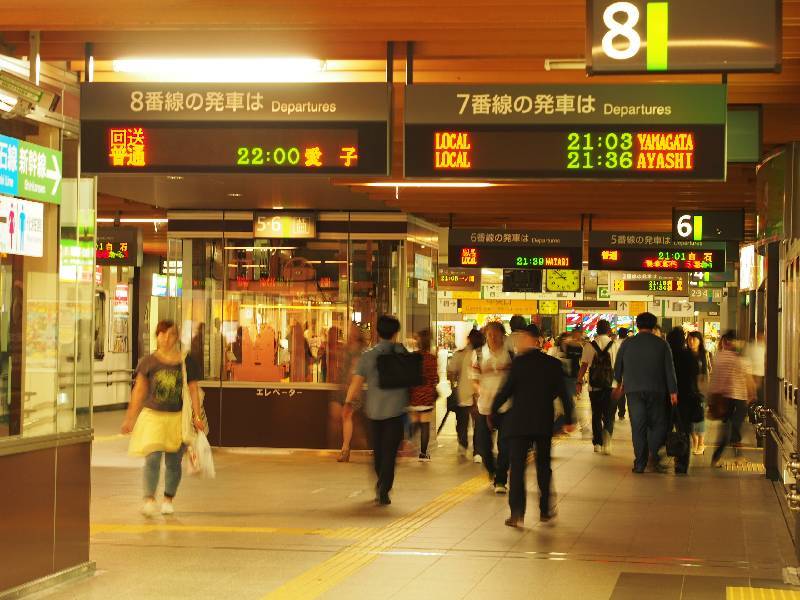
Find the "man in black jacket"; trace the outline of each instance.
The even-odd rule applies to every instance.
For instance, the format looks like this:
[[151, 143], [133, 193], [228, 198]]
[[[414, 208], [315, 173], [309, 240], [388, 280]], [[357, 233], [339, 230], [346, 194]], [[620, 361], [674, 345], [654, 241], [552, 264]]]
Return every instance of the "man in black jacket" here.
[[540, 490], [540, 520], [549, 521], [554, 515], [550, 509], [551, 465], [551, 447], [553, 432], [555, 398], [561, 398], [565, 414], [565, 431], [574, 431], [574, 404], [565, 387], [561, 363], [558, 359], [549, 356], [539, 350], [541, 335], [538, 325], [531, 324], [525, 330], [526, 335], [519, 338], [519, 353], [513, 361], [507, 380], [495, 397], [492, 407], [492, 415], [497, 415], [500, 407], [509, 399], [514, 398], [505, 419], [504, 435], [509, 439], [510, 455], [510, 484], [509, 503], [512, 515], [504, 523], [509, 526], [519, 527], [523, 524], [526, 505], [525, 472], [528, 452], [532, 445], [536, 444], [536, 461], [538, 485]]

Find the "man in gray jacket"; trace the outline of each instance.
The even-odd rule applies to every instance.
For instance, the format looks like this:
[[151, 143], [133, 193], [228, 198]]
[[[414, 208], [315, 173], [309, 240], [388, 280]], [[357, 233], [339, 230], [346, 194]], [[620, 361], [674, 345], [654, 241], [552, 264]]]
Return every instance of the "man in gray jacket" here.
[[673, 406], [677, 405], [677, 383], [671, 350], [666, 341], [653, 333], [658, 321], [655, 315], [647, 312], [637, 315], [636, 322], [638, 333], [620, 346], [615, 363], [615, 379], [621, 384], [616, 390], [615, 398], [624, 393], [627, 398], [630, 417], [635, 458], [633, 473], [643, 473], [648, 465], [648, 458], [652, 469], [664, 472], [658, 460], [658, 451], [664, 445], [668, 430], [669, 401]]

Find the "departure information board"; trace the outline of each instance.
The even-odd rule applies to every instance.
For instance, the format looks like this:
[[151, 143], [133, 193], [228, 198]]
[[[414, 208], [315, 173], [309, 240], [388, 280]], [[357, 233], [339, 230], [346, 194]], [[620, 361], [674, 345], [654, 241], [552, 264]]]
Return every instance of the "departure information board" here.
[[781, 62], [781, 0], [670, 0], [666, 1], [644, 0], [587, 0], [587, 69], [590, 74], [613, 73], [718, 72], [779, 71]]
[[673, 242], [669, 233], [635, 234], [627, 235], [593, 231], [590, 235], [589, 258], [589, 269], [596, 270], [664, 272], [686, 273], [691, 272], [724, 272], [726, 268], [726, 251], [723, 243], [703, 242]]
[[643, 272], [634, 273], [610, 273], [611, 293], [618, 295], [634, 295], [675, 296], [684, 297], [689, 295], [688, 273], [667, 274]]
[[205, 172], [382, 175], [388, 174], [388, 145], [389, 91], [385, 84], [188, 84], [91, 83], [81, 86], [82, 170], [91, 173], [156, 173]]
[[554, 86], [466, 86], [416, 85], [408, 87], [406, 92], [405, 173], [407, 177], [427, 177], [523, 179], [530, 178], [573, 179], [724, 180], [726, 170], [726, 92], [724, 86], [706, 85]]
[[543, 232], [487, 229], [477, 230], [454, 229], [449, 232], [448, 263], [451, 267], [522, 269], [580, 269], [582, 260], [581, 232]]

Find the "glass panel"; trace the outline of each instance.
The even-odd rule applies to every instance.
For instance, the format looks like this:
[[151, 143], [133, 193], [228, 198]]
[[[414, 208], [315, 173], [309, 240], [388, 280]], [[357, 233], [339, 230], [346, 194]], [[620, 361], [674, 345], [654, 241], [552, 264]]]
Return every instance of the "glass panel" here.
[[365, 334], [369, 344], [377, 343], [376, 325], [378, 316], [384, 314], [398, 314], [400, 306], [399, 297], [399, 257], [401, 241], [354, 241], [351, 244], [352, 282], [350, 286], [351, 292], [352, 320]]
[[335, 362], [338, 351], [343, 346], [348, 318], [348, 248], [346, 242], [321, 240], [282, 242], [271, 245], [263, 241], [228, 240], [225, 247], [225, 279], [227, 291], [224, 298], [221, 331], [225, 346], [225, 379], [232, 381], [276, 382], [280, 381], [333, 382], [338, 377], [329, 366]]
[[436, 291], [434, 286], [438, 256], [437, 251], [431, 247], [413, 242], [406, 242], [406, 278], [408, 285], [406, 312], [405, 342], [408, 347], [414, 347], [413, 335], [424, 329], [430, 329], [435, 318], [436, 298]]

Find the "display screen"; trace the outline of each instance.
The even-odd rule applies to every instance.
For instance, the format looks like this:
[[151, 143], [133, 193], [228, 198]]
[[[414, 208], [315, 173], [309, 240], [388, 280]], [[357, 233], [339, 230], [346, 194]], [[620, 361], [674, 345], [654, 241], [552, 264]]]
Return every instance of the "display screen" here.
[[82, 169], [87, 172], [109, 173], [164, 172], [202, 172], [340, 174], [386, 174], [388, 169], [387, 130], [385, 123], [264, 123], [240, 123], [236, 122], [186, 123], [174, 122], [114, 123], [93, 121], [82, 123]]
[[716, 272], [725, 271], [725, 251], [720, 249], [691, 248], [693, 249], [665, 248], [642, 249], [638, 248], [611, 248], [589, 247], [589, 268], [593, 270], [650, 271], [661, 272], [696, 272], [701, 271]]
[[503, 247], [477, 246], [450, 246], [448, 259], [450, 267], [496, 268], [519, 269], [555, 269], [580, 268], [582, 257], [582, 252], [581, 248]]
[[406, 175], [413, 177], [451, 176], [456, 177], [509, 178], [543, 177], [547, 178], [721, 180], [725, 177], [725, 125], [703, 125], [637, 128], [631, 127], [585, 126], [569, 129], [550, 126], [527, 127], [523, 126], [476, 126], [448, 129], [426, 125], [408, 125], [406, 129]]
[[615, 292], [635, 291], [650, 292], [655, 293], [664, 292], [668, 293], [675, 292], [686, 292], [686, 287], [683, 279], [652, 279], [650, 280], [615, 280], [613, 288]]

